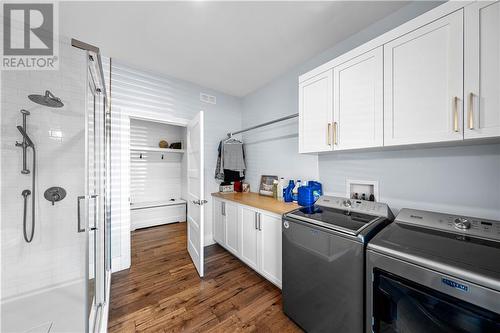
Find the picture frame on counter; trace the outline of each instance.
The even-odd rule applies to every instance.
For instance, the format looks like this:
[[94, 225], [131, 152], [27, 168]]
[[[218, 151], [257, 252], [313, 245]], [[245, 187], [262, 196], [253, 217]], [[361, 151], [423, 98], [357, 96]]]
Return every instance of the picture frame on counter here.
[[272, 197], [273, 195], [273, 184], [274, 180], [278, 180], [278, 176], [270, 175], [262, 175], [260, 184], [259, 189], [259, 194], [264, 196], [268, 196]]

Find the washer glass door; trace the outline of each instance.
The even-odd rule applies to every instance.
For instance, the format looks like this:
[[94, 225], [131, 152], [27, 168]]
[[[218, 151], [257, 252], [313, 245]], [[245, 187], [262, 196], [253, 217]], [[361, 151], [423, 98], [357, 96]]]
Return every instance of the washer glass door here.
[[448, 332], [466, 332], [473, 333], [500, 332], [500, 314], [495, 313], [408, 280], [380, 270], [374, 270], [373, 312], [373, 331], [388, 333], [397, 332], [414, 333], [423, 332], [427, 333]]

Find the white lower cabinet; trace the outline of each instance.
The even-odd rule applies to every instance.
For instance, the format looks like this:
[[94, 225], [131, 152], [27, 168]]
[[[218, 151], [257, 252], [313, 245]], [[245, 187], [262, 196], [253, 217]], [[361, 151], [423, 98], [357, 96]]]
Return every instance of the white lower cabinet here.
[[265, 277], [276, 285], [281, 286], [282, 278], [282, 255], [281, 218], [274, 216], [260, 213], [260, 236], [259, 238], [260, 242], [259, 246], [260, 250], [260, 273]]
[[259, 231], [257, 225], [258, 213], [254, 209], [242, 206], [239, 208], [241, 219], [241, 230], [240, 234], [241, 236], [241, 260], [251, 267], [256, 270], [258, 269], [258, 241]]
[[226, 236], [225, 240], [226, 246], [228, 250], [236, 255], [240, 254], [239, 238], [238, 236], [239, 232], [239, 226], [238, 207], [236, 204], [225, 202], [224, 216], [225, 224], [224, 222], [225, 230], [225, 236]]
[[282, 278], [282, 259], [281, 236], [281, 216], [273, 213], [264, 211], [251, 207], [214, 198], [213, 202], [214, 212], [214, 237], [215, 241], [232, 253], [249, 266], [271, 282], [281, 288]]
[[224, 233], [225, 235], [224, 216], [224, 211], [223, 213], [225, 202], [218, 200], [213, 200], [213, 236], [215, 241], [221, 245], [225, 246], [225, 238]]

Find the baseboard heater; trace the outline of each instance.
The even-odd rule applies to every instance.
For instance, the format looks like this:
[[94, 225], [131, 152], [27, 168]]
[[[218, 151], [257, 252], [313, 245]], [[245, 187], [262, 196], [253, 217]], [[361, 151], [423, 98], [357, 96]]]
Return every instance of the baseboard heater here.
[[175, 200], [141, 202], [131, 203], [130, 207], [131, 213], [131, 230], [178, 222], [182, 222], [186, 221], [186, 201], [182, 199], [175, 199]]

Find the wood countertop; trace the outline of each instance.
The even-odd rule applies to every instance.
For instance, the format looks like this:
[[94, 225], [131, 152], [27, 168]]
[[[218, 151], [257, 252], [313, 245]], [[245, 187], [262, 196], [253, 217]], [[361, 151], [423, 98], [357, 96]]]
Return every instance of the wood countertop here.
[[214, 197], [223, 199], [260, 209], [281, 215], [289, 212], [300, 207], [295, 203], [287, 203], [279, 201], [273, 198], [260, 195], [258, 193], [250, 192], [245, 193], [241, 192], [224, 193], [216, 192], [211, 194]]

